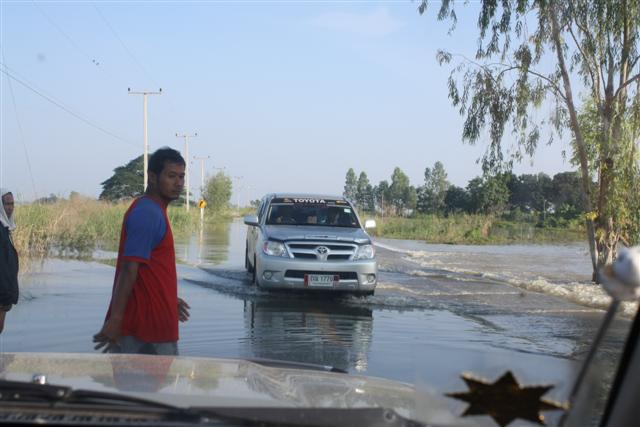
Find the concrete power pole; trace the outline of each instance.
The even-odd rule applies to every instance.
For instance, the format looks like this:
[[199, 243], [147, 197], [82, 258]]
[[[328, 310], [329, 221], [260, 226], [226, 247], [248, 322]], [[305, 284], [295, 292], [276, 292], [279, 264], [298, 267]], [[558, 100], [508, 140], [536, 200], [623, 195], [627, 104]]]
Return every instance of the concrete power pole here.
[[189, 171], [189, 147], [188, 145], [190, 137], [196, 137], [199, 135], [195, 132], [193, 135], [185, 134], [180, 135], [176, 132], [175, 136], [180, 138], [184, 138], [185, 142], [185, 156], [186, 162], [185, 160], [186, 166], [185, 174], [186, 180], [186, 198], [185, 200], [186, 210], [189, 211], [189, 192], [190, 186], [189, 188], [190, 183], [189, 176], [190, 176]]
[[[210, 158], [210, 156], [203, 157], [199, 157], [195, 156], [192, 158], [195, 160], [200, 160], [201, 166], [201, 187], [200, 185], [201, 199], [205, 200], [204, 199], [204, 161]], [[200, 211], [201, 217], [201, 222], [203, 221], [204, 211], [201, 207]]]
[[147, 172], [148, 166], [148, 143], [147, 120], [147, 95], [160, 95], [162, 91], [161, 87], [158, 92], [142, 91], [132, 91], [128, 87], [128, 93], [131, 94], [143, 95], [143, 137], [144, 141], [143, 150], [144, 168], [143, 172], [144, 180], [144, 185], [143, 192], [146, 191], [147, 186], [148, 182]]
[[201, 164], [201, 197], [204, 198], [204, 161], [210, 158], [210, 156], [203, 157], [199, 157], [195, 156], [192, 158], [195, 160], [200, 160]]
[[236, 197], [236, 202], [237, 200], [236, 206], [238, 211], [239, 211], [240, 193], [241, 191], [240, 180], [244, 179], [243, 178], [243, 176], [233, 176], [234, 180], [235, 178], [237, 182], [238, 183]]

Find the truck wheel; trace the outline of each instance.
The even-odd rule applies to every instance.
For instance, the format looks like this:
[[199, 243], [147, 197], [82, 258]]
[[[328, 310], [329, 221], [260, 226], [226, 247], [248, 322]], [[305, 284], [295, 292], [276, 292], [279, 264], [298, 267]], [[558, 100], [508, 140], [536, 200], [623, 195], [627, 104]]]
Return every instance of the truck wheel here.
[[259, 280], [257, 276], [257, 263], [255, 255], [254, 257], [254, 261], [252, 271], [252, 284], [258, 288], [260, 288]]
[[248, 254], [248, 248], [246, 248], [245, 251], [245, 270], [246, 268], [247, 272], [252, 273], [253, 269], [249, 261]]

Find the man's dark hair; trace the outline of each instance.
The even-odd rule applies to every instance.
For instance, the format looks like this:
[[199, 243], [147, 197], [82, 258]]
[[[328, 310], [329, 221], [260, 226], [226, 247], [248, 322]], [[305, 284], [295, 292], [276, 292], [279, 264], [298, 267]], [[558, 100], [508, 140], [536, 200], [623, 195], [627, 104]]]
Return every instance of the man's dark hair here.
[[148, 167], [148, 172], [152, 172], [158, 175], [161, 173], [164, 168], [165, 163], [168, 162], [184, 165], [186, 166], [185, 160], [181, 155], [179, 151], [172, 149], [168, 147], [162, 147], [154, 152], [149, 158]]

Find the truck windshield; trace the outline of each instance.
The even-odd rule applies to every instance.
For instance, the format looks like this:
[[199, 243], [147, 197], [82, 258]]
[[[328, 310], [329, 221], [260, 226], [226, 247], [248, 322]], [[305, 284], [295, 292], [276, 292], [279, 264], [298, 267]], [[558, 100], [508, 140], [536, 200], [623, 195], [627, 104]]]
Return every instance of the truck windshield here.
[[274, 199], [269, 207], [266, 224], [273, 225], [307, 225], [358, 228], [360, 227], [357, 217], [351, 206], [347, 202], [339, 200], [288, 199]]

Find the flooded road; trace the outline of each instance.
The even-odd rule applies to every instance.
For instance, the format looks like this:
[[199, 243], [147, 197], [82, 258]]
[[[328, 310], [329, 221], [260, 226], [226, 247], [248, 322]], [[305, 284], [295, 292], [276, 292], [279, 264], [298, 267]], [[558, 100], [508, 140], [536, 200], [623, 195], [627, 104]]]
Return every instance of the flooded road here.
[[[294, 295], [260, 291], [251, 286], [248, 274], [244, 270], [245, 225], [236, 221], [176, 241], [180, 296], [191, 304], [191, 319], [180, 327], [180, 355], [234, 358], [268, 358], [329, 365], [354, 373], [394, 379], [443, 392], [465, 389], [458, 375], [468, 371], [491, 380], [510, 369], [523, 384], [555, 384], [547, 396], [558, 401], [567, 398], [580, 359], [584, 357], [602, 317], [608, 300], [598, 288], [588, 284], [589, 262], [585, 249], [579, 246], [451, 246], [385, 239], [377, 241], [381, 280], [374, 296], [330, 298], [320, 295]], [[21, 302], [8, 314], [4, 333], [0, 337], [0, 351], [94, 352], [90, 337], [99, 330], [109, 300], [114, 269], [98, 262], [48, 260], [40, 271], [23, 277]], [[629, 326], [628, 316], [617, 318], [598, 357], [598, 375], [591, 380], [595, 385], [611, 378]], [[625, 306], [624, 312], [633, 313], [635, 306]]]

